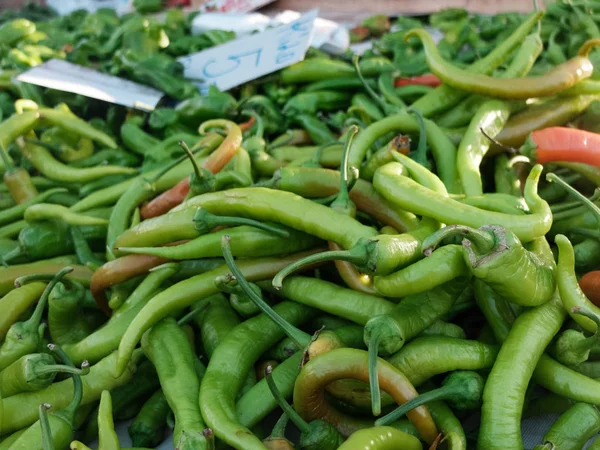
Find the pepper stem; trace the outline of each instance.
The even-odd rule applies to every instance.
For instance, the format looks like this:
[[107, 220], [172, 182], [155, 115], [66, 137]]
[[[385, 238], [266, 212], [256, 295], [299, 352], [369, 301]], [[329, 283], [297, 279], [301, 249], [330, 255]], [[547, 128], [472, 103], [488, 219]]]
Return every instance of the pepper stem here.
[[369, 381], [371, 396], [372, 412], [374, 416], [379, 416], [381, 413], [381, 396], [377, 371], [377, 366], [379, 347], [382, 335], [376, 331], [371, 333], [369, 338], [368, 349], [368, 367]]
[[272, 366], [268, 365], [265, 370], [265, 377], [269, 388], [273, 396], [287, 417], [299, 428], [302, 433], [308, 433], [310, 430], [310, 426], [294, 409], [283, 396], [279, 390], [272, 376]]
[[[581, 202], [578, 201], [566, 202], [556, 204], [550, 206], [553, 216], [557, 213], [574, 210], [572, 209], [577, 208], [582, 208]], [[600, 197], [600, 189], [596, 188], [593, 194], [589, 199], [592, 202], [596, 202]]]
[[301, 167], [310, 168], [321, 168], [322, 166], [320, 162], [321, 160], [323, 150], [325, 149], [339, 144], [339, 141], [332, 141], [318, 146], [313, 155], [310, 159], [301, 164]]
[[[73, 425], [74, 419], [83, 397], [83, 386], [81, 376], [76, 373], [72, 374], [74, 390], [73, 398], [67, 407], [62, 410], [61, 412], [70, 424]], [[74, 367], [73, 363], [69, 356], [64, 352], [62, 348], [54, 344], [49, 344], [48, 347], [51, 351], [55, 352], [61, 361], [65, 364]]]
[[205, 428], [202, 432], [203, 437], [205, 438], [207, 443], [207, 447], [206, 450], [215, 450], [215, 441], [214, 434], [211, 428]]
[[202, 177], [200, 167], [195, 159], [194, 155], [190, 149], [187, 145], [182, 139], [178, 143], [181, 148], [183, 149], [191, 163], [196, 177], [200, 178]]
[[48, 299], [50, 293], [58, 282], [60, 282], [66, 275], [74, 270], [72, 267], [68, 266], [60, 270], [52, 279], [46, 287], [43, 292], [35, 308], [33, 313], [29, 319], [24, 322], [25, 327], [31, 329], [35, 329], [39, 328], [43, 313], [45, 309]]
[[285, 229], [278, 226], [266, 224], [252, 219], [229, 216], [219, 216], [211, 213], [207, 210], [203, 208], [198, 208], [193, 220], [196, 229], [200, 234], [204, 234], [208, 233], [215, 228], [219, 226], [235, 226], [246, 225], [261, 229], [282, 237], [289, 237], [289, 232]]
[[552, 173], [548, 173], [546, 176], [547, 181], [554, 182], [558, 184], [563, 188], [583, 205], [587, 207], [596, 217], [599, 222], [600, 220], [600, 208], [586, 197], [558, 176]]
[[[480, 132], [492, 143], [496, 145], [504, 150], [508, 153], [512, 155], [518, 154], [520, 152], [516, 148], [508, 146], [502, 143], [495, 138], [491, 136], [485, 131], [483, 127], [480, 127]], [[520, 159], [515, 162], [529, 162], [530, 160], [528, 156], [520, 155], [526, 159]]]
[[339, 191], [335, 199], [330, 206], [333, 209], [339, 210], [340, 212], [351, 213], [357, 209], [349, 196], [350, 184], [351, 182], [356, 180], [356, 176], [350, 179], [350, 167], [348, 166], [349, 156], [349, 149], [354, 137], [358, 131], [358, 127], [356, 125], [352, 125], [347, 132], [344, 147], [340, 169], [340, 180]]
[[52, 405], [45, 403], [39, 405], [39, 419], [41, 428], [42, 436], [42, 446], [43, 450], [55, 450], [51, 429], [48, 416], [48, 411]]
[[388, 105], [381, 96], [376, 93], [373, 89], [366, 81], [360, 69], [359, 62], [360, 56], [357, 54], [355, 54], [352, 59], [352, 61], [355, 71], [361, 82], [365, 90], [366, 90], [370, 97], [380, 105], [384, 111], [388, 109]]
[[[275, 439], [280, 438], [285, 438], [285, 432], [289, 419], [288, 415], [284, 412], [277, 421], [274, 426], [270, 437]], [[269, 376], [272, 380], [272, 374], [269, 371]], [[267, 370], [273, 366], [267, 366], [266, 370]], [[273, 383], [274, 385], [274, 380]]]
[[292, 325], [284, 319], [277, 313], [253, 290], [251, 286], [235, 263], [235, 261], [231, 251], [230, 236], [224, 235], [221, 240], [222, 250], [225, 261], [239, 285], [247, 296], [259, 307], [261, 311], [271, 318], [276, 324], [280, 326], [287, 336], [296, 344], [298, 348], [305, 348], [310, 342], [312, 337]]
[[75, 375], [86, 375], [90, 372], [89, 366], [89, 362], [86, 360], [81, 363], [81, 368], [77, 368], [72, 366], [56, 364], [52, 365], [46, 365], [39, 367], [33, 367], [33, 373], [35, 377], [51, 373], [65, 373]]
[[414, 114], [419, 124], [419, 139], [415, 156], [414, 160], [418, 162], [421, 165], [425, 167], [427, 166], [427, 139], [424, 119], [421, 113], [417, 110], [413, 108], [408, 108], [407, 112]]
[[456, 390], [454, 387], [448, 385], [426, 392], [415, 397], [397, 408], [393, 411], [381, 418], [375, 421], [375, 426], [381, 426], [388, 425], [403, 416], [408, 412], [428, 402], [438, 400], [442, 400], [453, 394]]
[[462, 236], [478, 249], [477, 250], [481, 253], [488, 253], [496, 246], [496, 240], [491, 232], [487, 232], [461, 225], [453, 225], [442, 228], [426, 238], [423, 242], [422, 247], [422, 251], [426, 256], [430, 256], [443, 240], [451, 237]]
[[289, 265], [277, 273], [273, 279], [273, 287], [278, 290], [282, 289], [283, 280], [289, 275], [309, 265], [335, 260], [351, 262], [355, 265], [363, 266], [367, 263], [368, 257], [366, 246], [358, 244], [349, 250], [341, 250], [327, 251], [311, 255], [301, 259]]
[[190, 322], [192, 319], [205, 310], [209, 307], [209, 302], [204, 302], [206, 303], [202, 303], [199, 307], [193, 309], [188, 313], [178, 320], [177, 323], [180, 326], [184, 325]]
[[156, 182], [176, 166], [181, 163], [187, 158], [191, 158], [193, 166], [197, 168], [197, 164], [194, 158], [194, 153], [201, 151], [202, 147], [194, 150], [190, 150], [187, 146], [184, 141], [178, 141], [180, 146], [182, 142], [187, 147], [191, 154], [189, 157], [187, 153], [181, 156], [162, 169], [155, 175], [147, 181], [152, 184]]

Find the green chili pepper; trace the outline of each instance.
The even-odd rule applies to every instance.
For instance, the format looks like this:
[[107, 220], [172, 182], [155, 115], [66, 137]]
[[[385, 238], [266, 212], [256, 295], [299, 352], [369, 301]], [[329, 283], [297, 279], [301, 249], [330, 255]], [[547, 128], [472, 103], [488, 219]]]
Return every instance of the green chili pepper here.
[[406, 35], [405, 39], [415, 36], [419, 38], [424, 45], [427, 62], [431, 70], [447, 84], [455, 88], [484, 95], [509, 99], [540, 97], [554, 95], [574, 85], [581, 80], [590, 77], [593, 71], [593, 66], [588, 57], [590, 51], [599, 41], [590, 40], [583, 44], [579, 51], [577, 56], [555, 68], [551, 72], [539, 77], [518, 78], [506, 79], [495, 78], [465, 70], [460, 69], [445, 61], [439, 53], [431, 36], [423, 29], [416, 29], [411, 31]]
[[86, 168], [78, 168], [70, 167], [56, 160], [47, 149], [27, 141], [20, 149], [25, 158], [29, 160], [33, 166], [45, 176], [51, 179], [64, 182], [87, 182], [102, 177], [115, 174], [134, 174], [136, 169], [126, 167], [114, 166], [110, 166]]
[[310, 58], [294, 64], [283, 69], [280, 74], [282, 83], [287, 84], [293, 84], [310, 82], [354, 76], [354, 70], [352, 66], [342, 61], [322, 58]]
[[166, 426], [167, 416], [170, 412], [170, 408], [165, 395], [162, 390], [158, 390], [145, 402], [142, 408], [128, 428], [128, 432], [135, 447], [153, 447], [162, 442]]
[[[479, 436], [479, 445], [492, 449], [523, 448], [520, 432], [520, 419], [526, 387], [535, 369], [534, 363], [539, 360], [552, 337], [559, 329], [566, 314], [556, 293], [550, 301], [524, 312], [517, 318], [503, 344], [495, 364], [489, 376], [484, 390], [482, 412], [482, 424]], [[514, 381], [509, 385], [502, 382], [508, 375]], [[500, 404], [503, 412], [501, 422], [498, 417]]]
[[[501, 296], [514, 303], [529, 306], [537, 306], [543, 304], [551, 298], [556, 288], [554, 259], [547, 242], [543, 237], [534, 241], [536, 248], [534, 252], [526, 250], [515, 235], [502, 227], [494, 226], [485, 226], [477, 230], [459, 226], [449, 226], [435, 233], [424, 241], [423, 246], [425, 254], [429, 253], [441, 240], [450, 236], [461, 236], [465, 262], [474, 276], [484, 281]], [[518, 267], [518, 272], [511, 272], [513, 276], [508, 279], [508, 275], [502, 271], [509, 267]]]
[[598, 433], [600, 429], [600, 414], [595, 406], [584, 403], [576, 403], [560, 416], [544, 436], [543, 440], [544, 444], [534, 447], [534, 450], [545, 450], [555, 448], [559, 448], [567, 450], [573, 450], [583, 448], [588, 440]]
[[[502, 64], [514, 49], [520, 45], [535, 25], [542, 17], [544, 13], [538, 12], [531, 15], [505, 40], [497, 46], [491, 52], [468, 67], [468, 71], [474, 74], [489, 74]], [[426, 117], [450, 108], [467, 95], [464, 91], [457, 90], [447, 85], [443, 85], [438, 87], [415, 102], [411, 105], [414, 109], [418, 110]]]
[[82, 365], [82, 369], [78, 369], [65, 365], [59, 365], [51, 355], [44, 353], [33, 353], [23, 356], [0, 372], [0, 380], [2, 383], [0, 390], [0, 395], [7, 397], [23, 392], [32, 391], [37, 391], [46, 388], [51, 385], [58, 373], [67, 373], [83, 375], [89, 373], [89, 365], [86, 361]]
[[153, 269], [128, 298], [120, 308], [116, 309], [108, 322], [78, 342], [65, 345], [64, 350], [74, 361], [79, 362], [87, 358], [93, 364], [106, 357], [118, 347], [121, 338], [132, 320], [151, 298], [160, 291], [160, 285], [178, 271], [178, 264], [170, 263]]
[[158, 139], [142, 130], [140, 126], [130, 121], [127, 121], [121, 126], [120, 135], [124, 145], [133, 152], [142, 155], [144, 155], [149, 152], [161, 142]]
[[586, 317], [596, 323], [597, 330], [591, 337], [585, 337], [584, 334], [576, 330], [568, 329], [560, 333], [556, 338], [552, 347], [551, 352], [558, 361], [566, 365], [577, 365], [587, 361], [593, 348], [598, 345], [598, 333], [600, 329], [600, 318], [587, 309], [576, 307], [570, 312]]
[[[9, 261], [22, 255], [26, 255], [29, 260], [38, 260], [61, 255], [67, 254], [73, 251], [74, 245], [69, 233], [69, 225], [61, 220], [49, 220], [30, 224], [19, 231], [19, 247], [14, 251], [4, 256], [5, 261]], [[87, 240], [99, 242], [105, 238], [106, 230], [106, 225], [81, 226], [81, 230]], [[106, 210], [89, 211], [88, 214], [97, 217], [106, 217]]]
[[413, 295], [406, 298], [389, 313], [371, 318], [365, 326], [364, 339], [369, 349], [369, 377], [371, 385], [372, 399], [372, 406], [374, 415], [379, 415], [381, 411], [380, 399], [378, 395], [379, 389], [376, 373], [377, 356], [379, 352], [390, 354], [397, 352], [409, 340], [428, 327], [449, 311], [451, 307], [457, 299], [468, 287], [468, 278], [462, 278], [447, 283], [428, 292]]
[[347, 94], [335, 91], [319, 91], [317, 92], [307, 92], [298, 94], [290, 99], [285, 105], [283, 109], [283, 113], [289, 115], [294, 115], [299, 113], [314, 114], [318, 111], [323, 110], [333, 110], [338, 109], [346, 105], [349, 98]]
[[470, 272], [464, 261], [462, 247], [455, 245], [448, 245], [433, 252], [429, 257], [414, 263], [403, 269], [384, 276], [374, 276], [373, 285], [377, 294], [386, 297], [398, 298], [425, 292], [461, 276], [468, 276]]
[[54, 287], [65, 275], [74, 269], [67, 266], [52, 277], [49, 284], [46, 286], [34, 311], [28, 320], [14, 323], [8, 330], [4, 342], [0, 348], [0, 370], [3, 370], [23, 356], [39, 349], [45, 326], [41, 324], [42, 315], [47, 303], [49, 294]]
[[[350, 166], [360, 168], [368, 150], [375, 141], [389, 132], [415, 133], [420, 130], [419, 121], [405, 113], [400, 113], [376, 122], [358, 133], [352, 144], [350, 152]], [[431, 121], [424, 121], [427, 140], [431, 148], [438, 171], [440, 177], [450, 193], [456, 193], [458, 189], [458, 178], [456, 166], [456, 148], [443, 132]]]
[[369, 181], [372, 181], [375, 171], [380, 167], [394, 160], [392, 151], [397, 151], [405, 155], [410, 149], [410, 138], [403, 135], [396, 135], [386, 146], [382, 147], [371, 155], [367, 160], [365, 164], [360, 171], [360, 177]]
[[487, 136], [495, 137], [500, 131], [508, 119], [510, 110], [507, 103], [497, 100], [490, 100], [481, 104], [473, 117], [459, 146], [457, 156], [457, 167], [463, 190], [467, 196], [477, 196], [483, 194], [482, 182], [479, 167], [490, 146], [491, 142]]
[[543, 168], [539, 165], [535, 166], [529, 174], [524, 191], [524, 197], [532, 213], [526, 216], [518, 216], [492, 212], [485, 212], [476, 208], [448, 199], [441, 198], [428, 189], [424, 188], [408, 178], [396, 176], [390, 164], [377, 169], [374, 179], [374, 186], [382, 196], [392, 203], [412, 212], [434, 218], [444, 223], [481, 226], [490, 223], [501, 225], [515, 233], [522, 241], [526, 242], [544, 235], [550, 228], [552, 215], [548, 204], [537, 195], [537, 184]]
[[183, 101], [177, 105], [176, 110], [181, 121], [191, 127], [196, 127], [202, 122], [206, 120], [220, 118], [229, 118], [235, 115], [238, 107], [236, 100], [230, 94], [213, 90], [211, 90], [207, 96], [195, 96]]
[[594, 321], [585, 316], [576, 313], [572, 310], [578, 306], [585, 310], [590, 310], [595, 316], [600, 312], [599, 308], [590, 302], [580, 288], [574, 270], [574, 255], [573, 248], [569, 240], [564, 235], [557, 235], [554, 240], [558, 247], [559, 251], [557, 270], [557, 286], [560, 293], [560, 297], [566, 310], [576, 322], [589, 332], [594, 333], [597, 331], [598, 327]]
[[339, 448], [341, 450], [391, 450], [399, 448], [410, 450], [422, 450], [422, 445], [418, 438], [392, 427], [385, 426], [380, 426], [367, 429], [355, 431]]
[[[217, 348], [211, 359], [204, 379], [200, 389], [200, 404], [207, 423], [219, 438], [231, 445], [246, 449], [255, 448], [264, 448], [259, 439], [247, 431], [243, 433], [229, 432], [229, 430], [246, 430], [243, 426], [234, 420], [227, 418], [227, 411], [231, 411], [235, 417], [233, 399], [243, 380], [243, 376], [227, 376], [230, 374], [245, 373], [264, 351], [283, 336], [283, 332], [267, 315], [262, 314], [248, 320], [232, 330]], [[275, 306], [274, 310], [284, 318], [292, 323], [300, 323], [308, 319], [310, 315], [309, 308], [289, 302], [282, 302]], [[235, 354], [234, 365], [230, 358], [230, 354]], [[245, 350], [239, 353], [239, 345], [244, 346]], [[220, 364], [219, 360], [228, 361], [227, 364]], [[238, 357], [243, 354], [243, 358]]]
[[[175, 445], [181, 448], [206, 448], [206, 442], [201, 432], [205, 427], [197, 401], [200, 388], [200, 383], [194, 368], [194, 356], [184, 332], [179, 327], [174, 319], [165, 319], [154, 326], [142, 340], [142, 347], [145, 353], [155, 365], [166, 399], [176, 418], [176, 428], [174, 432], [174, 439]], [[185, 379], [185, 383], [181, 383], [181, 376]]]
[[59, 220], [71, 225], [78, 226], [104, 225], [108, 225], [108, 220], [98, 217], [88, 216], [84, 214], [75, 213], [65, 206], [45, 203], [37, 203], [26, 208], [23, 218], [28, 222], [34, 222], [52, 220]]
[[0, 319], [0, 339], [4, 339], [8, 330], [29, 307], [40, 298], [45, 289], [46, 284], [42, 282], [33, 282], [7, 292], [0, 300], [0, 308], [2, 308], [3, 313]]
[[[58, 448], [66, 448], [72, 440], [73, 434], [74, 419], [78, 408], [81, 403], [83, 395], [83, 388], [81, 376], [74, 372], [72, 373], [74, 394], [72, 400], [64, 409], [53, 412], [49, 415], [47, 424], [44, 417], [39, 426], [37, 423], [27, 429], [27, 431], [20, 436], [11, 448], [18, 449], [46, 449], [48, 445]], [[70, 360], [59, 347], [50, 344], [50, 349], [58, 353], [61, 360], [69, 366], [74, 366]], [[43, 407], [49, 409], [57, 405]], [[12, 398], [19, 397], [14, 395]], [[47, 442], [43, 445], [42, 446], [42, 442]]]
[[2, 225], [22, 219], [25, 212], [30, 206], [43, 202], [57, 193], [62, 192], [67, 192], [67, 189], [63, 188], [52, 188], [42, 193], [31, 199], [13, 207], [4, 209], [0, 214], [0, 225]]
[[[47, 388], [40, 391], [19, 394], [3, 399], [5, 411], [18, 411], [18, 413], [3, 416], [2, 431], [8, 433], [28, 426], [36, 422], [38, 406], [44, 400], [52, 404], [54, 409], [66, 408], [73, 393], [73, 382], [69, 379], [52, 384]], [[135, 364], [139, 359], [140, 354], [136, 352], [128, 370], [122, 376], [115, 378], [112, 372], [115, 362], [116, 354], [103, 360], [90, 368], [90, 373], [82, 377], [83, 387], [83, 396], [82, 403], [86, 405], [100, 398], [101, 390], [110, 390], [132, 379]]]
[[66, 280], [56, 284], [49, 296], [48, 303], [48, 326], [52, 342], [61, 345], [77, 342], [86, 337], [95, 329], [98, 324], [98, 316], [90, 312], [84, 313], [83, 308], [83, 304], [85, 293], [85, 288], [80, 283], [70, 280]]
[[[108, 188], [97, 191], [82, 200], [72, 207], [73, 211], [79, 212], [88, 210], [96, 207], [114, 203], [124, 194], [136, 178], [133, 178]], [[191, 170], [190, 162], [186, 158], [181, 163], [177, 164], [156, 182], [156, 191], [163, 191], [174, 186], [189, 174]], [[222, 142], [223, 138], [218, 133], [210, 133], [198, 141], [197, 146], [208, 152], [212, 151]], [[151, 177], [157, 174], [161, 168], [144, 173], [146, 177]]]
[[306, 130], [315, 144], [320, 145], [328, 143], [336, 140], [335, 136], [324, 122], [310, 114], [304, 114], [294, 114], [291, 118], [292, 121]]

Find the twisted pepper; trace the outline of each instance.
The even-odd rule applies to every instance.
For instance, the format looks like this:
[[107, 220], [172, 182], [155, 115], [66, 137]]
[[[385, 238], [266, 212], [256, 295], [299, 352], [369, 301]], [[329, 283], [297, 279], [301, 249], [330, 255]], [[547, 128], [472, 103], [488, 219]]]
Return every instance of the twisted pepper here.
[[[200, 134], [205, 134], [207, 129], [213, 127], [223, 127], [227, 132], [227, 136], [213, 153], [202, 163], [202, 167], [210, 170], [213, 174], [219, 172], [237, 152], [242, 142], [242, 133], [238, 125], [230, 121], [217, 119], [204, 122], [200, 126], [198, 130]], [[168, 191], [155, 198], [141, 209], [142, 218], [146, 219], [163, 214], [182, 202], [188, 194], [190, 186], [190, 178], [185, 178]]]
[[[515, 48], [520, 45], [536, 24], [543, 16], [543, 12], [537, 12], [532, 14], [520, 24], [518, 28], [505, 40], [494, 48], [491, 52], [468, 67], [468, 71], [474, 73], [490, 74], [505, 61]], [[436, 113], [450, 108], [467, 95], [464, 91], [455, 89], [446, 84], [442, 84], [413, 103], [411, 107], [421, 112], [424, 117], [429, 117]]]
[[528, 176], [524, 192], [524, 198], [532, 213], [525, 216], [518, 216], [486, 211], [449, 199], [441, 198], [432, 191], [421, 186], [408, 178], [396, 176], [392, 167], [389, 164], [378, 169], [374, 178], [374, 186], [383, 197], [393, 204], [417, 214], [435, 218], [441, 222], [449, 224], [458, 224], [477, 227], [489, 224], [501, 225], [515, 233], [521, 241], [526, 242], [545, 235], [549, 231], [552, 221], [552, 215], [549, 205], [538, 196], [537, 185], [542, 169], [540, 165], [535, 166]]
[[497, 78], [461, 69], [445, 61], [437, 50], [434, 40], [425, 29], [416, 29], [406, 33], [405, 40], [415, 36], [420, 39], [425, 49], [427, 63], [432, 72], [438, 76], [448, 86], [465, 91], [493, 97], [509, 99], [522, 99], [555, 95], [573, 86], [582, 80], [591, 76], [594, 69], [593, 65], [588, 56], [593, 47], [600, 44], [600, 39], [593, 39], [585, 42], [579, 50], [577, 56], [554, 68], [542, 76], [522, 78]]
[[[390, 132], [414, 133], [419, 131], [420, 127], [418, 120], [407, 113], [399, 113], [374, 123], [365, 129], [360, 131], [354, 140], [350, 149], [349, 165], [360, 169], [368, 150], [375, 142], [379, 138]], [[456, 148], [442, 130], [433, 122], [429, 120], [424, 120], [426, 136], [435, 160], [439, 176], [450, 193], [459, 193], [458, 177], [456, 162]]]
[[[347, 436], [364, 426], [362, 421], [347, 415], [327, 404], [325, 397], [325, 387], [333, 381], [350, 378], [368, 382], [367, 355], [366, 351], [344, 348], [340, 348], [322, 354], [309, 361], [301, 370], [294, 387], [294, 406], [299, 415], [306, 420], [323, 419], [333, 424], [343, 436]], [[401, 404], [416, 396], [416, 392], [403, 374], [382, 359], [378, 365], [377, 373], [383, 390], [392, 396], [397, 403]], [[426, 408], [422, 406], [409, 413], [409, 418], [426, 442], [433, 442], [438, 434], [437, 429]]]
[[452, 236], [463, 236], [462, 243], [464, 260], [471, 273], [476, 277], [484, 281], [501, 296], [514, 303], [526, 306], [538, 306], [549, 300], [555, 291], [555, 265], [553, 255], [545, 238], [538, 238], [534, 243], [536, 251], [531, 252], [524, 248], [517, 237], [509, 231], [501, 227], [492, 225], [482, 227], [477, 230], [460, 226], [449, 226], [433, 234], [423, 242], [424, 254], [429, 254], [442, 240]]

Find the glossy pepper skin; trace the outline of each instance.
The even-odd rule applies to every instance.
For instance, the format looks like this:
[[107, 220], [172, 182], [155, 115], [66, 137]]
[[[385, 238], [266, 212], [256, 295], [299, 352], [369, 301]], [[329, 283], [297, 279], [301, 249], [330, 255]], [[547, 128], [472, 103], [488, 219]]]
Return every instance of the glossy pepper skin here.
[[595, 405], [591, 405], [586, 403], [575, 403], [556, 420], [552, 426], [544, 436], [542, 445], [535, 446], [533, 450], [546, 450], [556, 448], [567, 450], [574, 450], [583, 448], [588, 440], [597, 434], [600, 429], [600, 413]]
[[[174, 434], [175, 445], [181, 448], [205, 448], [207, 444], [202, 432], [205, 427], [197, 401], [200, 388], [200, 382], [194, 368], [194, 361], [195, 357], [185, 334], [173, 319], [167, 318], [155, 325], [142, 340], [142, 349], [156, 367], [163, 391], [168, 402], [175, 415], [176, 427]], [[182, 385], [182, 378], [186, 380]]]
[[447, 227], [435, 233], [424, 241], [423, 248], [426, 255], [430, 254], [435, 245], [443, 239], [452, 236], [462, 237], [462, 242], [464, 261], [472, 274], [486, 283], [500, 295], [512, 302], [526, 306], [538, 306], [549, 300], [553, 294], [556, 286], [555, 273], [556, 268], [550, 248], [544, 237], [534, 241], [536, 253], [525, 249], [515, 234], [499, 226], [490, 225], [481, 227], [477, 230], [459, 226], [453, 226]]
[[[350, 416], [328, 404], [325, 398], [325, 385], [340, 379], [353, 378], [364, 382], [368, 382], [367, 357], [367, 351], [353, 349], [339, 348], [322, 354], [311, 360], [302, 368], [294, 387], [294, 406], [297, 412], [306, 420], [323, 419], [333, 424], [343, 436], [348, 436], [357, 430], [366, 426], [366, 422]], [[414, 388], [399, 371], [384, 361], [380, 361], [377, 369], [382, 389], [389, 393], [400, 404], [417, 395]], [[416, 426], [424, 440], [433, 442], [437, 434], [437, 430], [426, 408], [420, 407], [409, 413], [409, 419]]]
[[591, 40], [584, 43], [576, 57], [554, 68], [546, 74], [538, 77], [503, 79], [468, 72], [458, 68], [447, 62], [440, 55], [431, 36], [423, 29], [410, 30], [405, 39], [415, 36], [419, 38], [424, 45], [427, 61], [431, 70], [450, 86], [470, 92], [501, 98], [513, 99], [549, 96], [554, 95], [573, 86], [583, 79], [590, 77], [594, 69], [592, 62], [588, 58], [589, 52], [595, 45], [600, 44], [600, 40]]
[[501, 225], [515, 233], [522, 242], [528, 242], [534, 239], [545, 235], [550, 229], [552, 222], [552, 213], [548, 204], [537, 194], [537, 183], [542, 171], [542, 166], [538, 165], [533, 168], [528, 177], [525, 188], [524, 196], [532, 214], [521, 216], [485, 211], [478, 208], [463, 204], [451, 199], [441, 198], [432, 191], [405, 177], [398, 177], [394, 175], [393, 167], [387, 164], [376, 171], [373, 184], [377, 191], [391, 203], [405, 210], [437, 219], [441, 222], [449, 224], [457, 224], [475, 227], [491, 224]]
[[[504, 342], [495, 364], [487, 380], [483, 395], [482, 424], [479, 435], [478, 448], [485, 449], [523, 449], [520, 428], [520, 419], [526, 388], [536, 368], [535, 364], [541, 358], [548, 343], [560, 328], [565, 318], [566, 313], [559, 299], [559, 295], [555, 294], [552, 299], [544, 304], [525, 311], [517, 318]], [[509, 386], [505, 380], [512, 379]]]

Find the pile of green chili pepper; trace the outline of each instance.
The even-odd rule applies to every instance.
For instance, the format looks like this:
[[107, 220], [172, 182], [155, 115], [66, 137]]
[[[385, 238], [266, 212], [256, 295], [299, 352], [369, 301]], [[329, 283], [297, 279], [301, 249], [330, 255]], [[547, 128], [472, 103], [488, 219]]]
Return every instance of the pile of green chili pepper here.
[[[351, 52], [335, 57], [311, 48], [305, 60], [224, 93], [213, 87], [202, 96], [175, 58], [234, 39], [234, 34], [217, 30], [191, 35], [192, 15], [170, 8], [159, 21], [160, 0], [133, 1], [137, 11], [120, 17], [109, 9], [58, 16], [49, 8], [29, 5], [0, 15], [0, 450], [154, 449], [168, 439], [179, 450], [239, 449], [376, 450], [524, 450], [521, 419], [548, 413], [559, 414], [534, 450], [600, 449], [600, 161], [600, 50], [600, 1], [558, 0], [541, 12], [479, 16], [455, 8], [422, 17], [369, 17], [350, 32], [355, 43], [371, 37], [373, 46], [359, 58]], [[169, 98], [150, 114], [14, 80], [18, 73], [52, 58], [61, 58], [161, 89]], [[126, 422], [130, 444], [114, 430]], [[427, 27], [443, 32], [436, 43]]]

